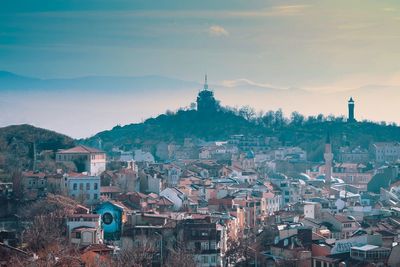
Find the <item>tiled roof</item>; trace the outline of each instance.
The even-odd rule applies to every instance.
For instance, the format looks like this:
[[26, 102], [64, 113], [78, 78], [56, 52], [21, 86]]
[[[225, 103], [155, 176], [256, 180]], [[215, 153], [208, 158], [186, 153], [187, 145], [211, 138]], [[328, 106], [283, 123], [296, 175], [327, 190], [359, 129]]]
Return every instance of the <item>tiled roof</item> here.
[[72, 154], [76, 153], [79, 154], [84, 153], [82, 154], [93, 153], [104, 153], [104, 151], [95, 148], [91, 148], [83, 145], [81, 145], [68, 149], [62, 150], [56, 153], [63, 154]]
[[101, 216], [98, 214], [72, 214], [67, 217], [69, 218], [98, 218]]
[[100, 192], [103, 193], [120, 193], [121, 191], [119, 187], [115, 186], [101, 186], [100, 188]]

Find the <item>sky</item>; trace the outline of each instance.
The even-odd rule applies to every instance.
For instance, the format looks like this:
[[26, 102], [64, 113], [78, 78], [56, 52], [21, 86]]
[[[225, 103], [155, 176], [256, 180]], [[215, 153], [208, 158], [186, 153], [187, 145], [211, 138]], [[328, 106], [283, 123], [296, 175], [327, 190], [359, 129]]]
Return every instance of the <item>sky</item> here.
[[[400, 121], [393, 112], [397, 112], [393, 98], [400, 98], [400, 0], [337, 0], [333, 1], [307, 0], [296, 1], [276, 0], [204, 0], [200, 1], [176, 0], [163, 1], [147, 0], [34, 0], [3, 0], [0, 10], [0, 69], [24, 75], [42, 78], [70, 78], [90, 75], [127, 76], [158, 75], [190, 81], [202, 82], [203, 73], [209, 73], [210, 81], [216, 86], [235, 87], [244, 83], [262, 88], [298, 88], [317, 93], [332, 94], [355, 90], [363, 97], [361, 89], [374, 87], [374, 90], [390, 91], [391, 106], [379, 118], [371, 108], [364, 107], [364, 117], [377, 120]], [[231, 98], [226, 94], [224, 101], [230, 104], [261, 106], [260, 99], [243, 102], [243, 97]], [[76, 136], [90, 135], [101, 129], [101, 124], [87, 131], [68, 133]], [[179, 99], [166, 103], [154, 109], [158, 111], [168, 106], [176, 107]], [[331, 113], [343, 113], [343, 107], [338, 108]], [[31, 117], [32, 121], [42, 125], [37, 118]], [[13, 123], [12, 115], [8, 114], [10, 119], [6, 123]], [[133, 121], [139, 121], [138, 117], [131, 117]], [[154, 115], [149, 112], [140, 116]], [[132, 109], [133, 113], [142, 111]], [[303, 105], [309, 105], [306, 99]], [[243, 95], [247, 93], [243, 87]], [[54, 127], [58, 130], [66, 129]]]

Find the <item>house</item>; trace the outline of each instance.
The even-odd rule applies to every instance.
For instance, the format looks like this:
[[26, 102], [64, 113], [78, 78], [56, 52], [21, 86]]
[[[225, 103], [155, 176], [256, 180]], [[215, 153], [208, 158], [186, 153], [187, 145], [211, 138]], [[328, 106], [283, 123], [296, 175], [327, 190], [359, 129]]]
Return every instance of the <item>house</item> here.
[[187, 248], [193, 251], [195, 259], [200, 267], [222, 266], [222, 254], [221, 248], [223, 245], [225, 231], [218, 227], [218, 223], [212, 221], [210, 216], [198, 214], [192, 214], [192, 216], [180, 221], [177, 227], [178, 229], [178, 240], [183, 243], [184, 243]]
[[88, 205], [92, 205], [98, 203], [100, 196], [100, 176], [90, 176], [85, 173], [69, 173], [64, 176], [65, 183], [64, 184], [64, 190], [68, 196], [76, 200], [84, 203]]
[[87, 172], [91, 175], [95, 176], [99, 175], [106, 170], [106, 155], [104, 151], [97, 149], [88, 147], [83, 145], [80, 145], [69, 149], [61, 150], [56, 153], [56, 162], [63, 163], [67, 162], [74, 163], [78, 172]]
[[143, 162], [154, 163], [155, 161], [154, 156], [149, 152], [144, 151], [140, 149], [134, 151], [134, 160], [137, 162]]
[[360, 228], [360, 224], [354, 219], [354, 217], [342, 215], [340, 214], [334, 214], [334, 215], [328, 212], [324, 212], [322, 215], [322, 221], [330, 224], [332, 229], [331, 229], [336, 236], [334, 237], [344, 239], [350, 237], [352, 234], [354, 232]]
[[67, 217], [67, 229], [68, 237], [71, 243], [81, 246], [87, 246], [91, 244], [99, 244], [103, 242], [103, 232], [101, 226], [101, 220], [100, 215], [96, 214], [72, 214]]
[[377, 263], [386, 262], [390, 255], [392, 249], [371, 245], [365, 245], [360, 247], [354, 246], [356, 247], [351, 247], [350, 254], [351, 258], [362, 262]]
[[112, 201], [107, 201], [98, 205], [95, 209], [95, 213], [101, 216], [102, 226], [103, 224], [104, 238], [107, 241], [111, 241], [120, 240], [123, 228], [123, 224], [126, 222], [127, 214], [130, 210], [121, 203]]
[[101, 186], [100, 189], [100, 193], [101, 197], [112, 199], [116, 199], [117, 197], [121, 192], [120, 188], [117, 186]]
[[379, 163], [384, 162], [394, 162], [399, 159], [400, 159], [400, 143], [398, 142], [379, 142], [371, 144], [370, 149], [372, 155], [374, 160]]
[[159, 195], [166, 198], [171, 201], [174, 205], [174, 210], [177, 211], [181, 210], [183, 208], [187, 208], [189, 204], [189, 201], [187, 195], [185, 194], [177, 188], [175, 187], [173, 188], [167, 188], [162, 191], [161, 191]]
[[47, 177], [45, 173], [33, 171], [29, 171], [25, 172], [22, 172], [22, 190], [23, 194], [22, 195], [25, 200], [33, 200], [46, 195], [47, 193]]

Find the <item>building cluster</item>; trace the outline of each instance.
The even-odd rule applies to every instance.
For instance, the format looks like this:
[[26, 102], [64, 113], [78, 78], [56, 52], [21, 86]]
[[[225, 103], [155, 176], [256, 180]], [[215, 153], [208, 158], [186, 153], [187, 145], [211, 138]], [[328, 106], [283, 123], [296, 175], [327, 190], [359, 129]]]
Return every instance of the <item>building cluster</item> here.
[[[311, 266], [315, 267], [364, 266], [400, 266], [400, 187], [399, 174], [400, 144], [395, 142], [373, 143], [369, 148], [353, 147], [335, 147], [328, 134], [325, 142], [324, 162], [310, 162], [303, 148], [292, 146], [282, 146], [276, 137], [235, 135], [226, 140], [213, 142], [187, 138], [181, 144], [161, 142], [151, 149], [151, 145], [128, 151], [115, 148], [106, 156], [105, 151], [81, 145], [57, 152], [55, 158], [57, 163], [74, 167], [74, 172], [69, 169], [59, 169], [54, 173], [28, 171], [23, 173], [19, 181], [20, 197], [30, 201], [46, 196], [49, 192], [67, 196], [81, 203], [74, 214], [67, 215], [66, 232], [71, 243], [93, 253], [110, 258], [125, 249], [138, 249], [149, 245], [155, 253], [152, 259], [154, 265], [160, 266], [172, 251], [179, 247], [190, 250], [199, 266], [231, 266], [232, 243], [247, 241], [247, 252], [237, 258], [236, 262], [245, 261], [250, 266]], [[10, 184], [0, 184], [0, 197], [8, 199], [13, 192]], [[354, 123], [354, 102], [351, 98], [349, 123]]]

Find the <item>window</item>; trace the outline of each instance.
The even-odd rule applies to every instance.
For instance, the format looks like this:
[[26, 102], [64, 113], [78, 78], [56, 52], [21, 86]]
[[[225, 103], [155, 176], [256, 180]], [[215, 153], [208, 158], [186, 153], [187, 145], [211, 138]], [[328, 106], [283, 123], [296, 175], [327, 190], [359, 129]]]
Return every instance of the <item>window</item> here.
[[81, 237], [81, 233], [80, 232], [76, 232], [75, 235], [76, 238], [80, 239]]
[[212, 241], [210, 244], [210, 248], [211, 250], [215, 250], [216, 249], [216, 245], [215, 241]]
[[77, 183], [74, 183], [73, 186], [73, 190], [77, 190]]
[[201, 249], [204, 250], [209, 250], [209, 243], [207, 242], [201, 242]]
[[96, 183], [94, 183], [94, 190], [97, 190], [98, 188], [98, 184]]
[[208, 256], [202, 256], [202, 263], [208, 263]]
[[212, 263], [216, 263], [217, 259], [218, 258], [214, 255], [211, 256], [211, 261]]
[[80, 183], [79, 185], [79, 189], [82, 190], [83, 190], [83, 183]]
[[95, 193], [93, 198], [96, 199], [98, 199], [98, 194]]
[[86, 190], [90, 190], [90, 183], [86, 183]]

